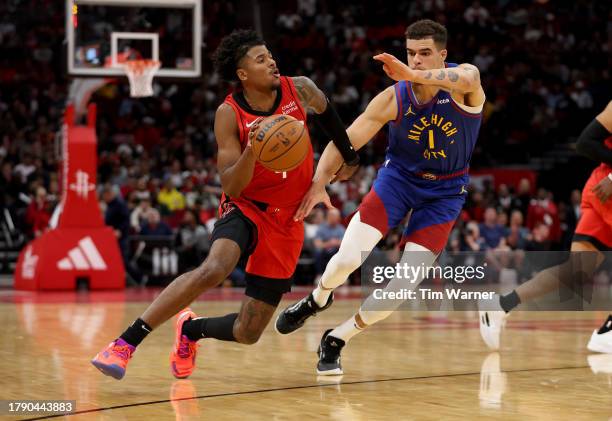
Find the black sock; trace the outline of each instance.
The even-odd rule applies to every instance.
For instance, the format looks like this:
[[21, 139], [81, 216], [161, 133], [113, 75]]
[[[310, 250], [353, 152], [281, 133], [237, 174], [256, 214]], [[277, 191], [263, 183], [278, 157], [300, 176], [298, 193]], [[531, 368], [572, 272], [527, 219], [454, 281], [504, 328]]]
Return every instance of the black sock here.
[[500, 296], [500, 304], [503, 310], [507, 313], [513, 309], [521, 303], [520, 298], [514, 289], [512, 292], [504, 296]]
[[129, 344], [135, 347], [138, 346], [153, 329], [145, 322], [142, 319], [138, 318], [126, 330], [120, 337], [122, 339]]
[[233, 334], [233, 325], [238, 316], [238, 313], [233, 313], [221, 317], [207, 318], [198, 318], [187, 321], [183, 324], [182, 333], [191, 340], [198, 340], [204, 338], [213, 338], [226, 341], [236, 341]]

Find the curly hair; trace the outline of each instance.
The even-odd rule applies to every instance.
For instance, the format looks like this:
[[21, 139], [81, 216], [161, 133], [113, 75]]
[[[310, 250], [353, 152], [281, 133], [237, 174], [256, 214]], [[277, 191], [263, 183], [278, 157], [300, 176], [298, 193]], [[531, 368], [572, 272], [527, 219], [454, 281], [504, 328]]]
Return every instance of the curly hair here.
[[424, 19], [415, 22], [408, 26], [405, 32], [406, 39], [410, 39], [419, 40], [429, 38], [431, 37], [438, 48], [441, 49], [446, 47], [447, 39], [447, 30], [443, 25], [428, 19]]
[[258, 33], [251, 29], [246, 30], [235, 30], [231, 33], [222, 39], [213, 56], [213, 60], [215, 68], [222, 78], [227, 81], [238, 81], [236, 70], [239, 62], [253, 46], [265, 45], [265, 41]]

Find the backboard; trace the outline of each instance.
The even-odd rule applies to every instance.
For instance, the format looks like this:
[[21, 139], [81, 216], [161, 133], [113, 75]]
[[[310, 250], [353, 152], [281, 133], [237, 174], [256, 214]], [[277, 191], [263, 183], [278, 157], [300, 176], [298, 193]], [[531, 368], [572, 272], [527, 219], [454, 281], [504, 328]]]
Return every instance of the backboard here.
[[161, 67], [155, 76], [160, 77], [189, 78], [199, 77], [201, 73], [202, 17], [202, 0], [66, 0], [66, 19], [67, 65], [68, 73], [73, 76], [95, 76], [110, 77], [126, 74], [120, 63], [128, 59], [149, 59], [161, 61]]

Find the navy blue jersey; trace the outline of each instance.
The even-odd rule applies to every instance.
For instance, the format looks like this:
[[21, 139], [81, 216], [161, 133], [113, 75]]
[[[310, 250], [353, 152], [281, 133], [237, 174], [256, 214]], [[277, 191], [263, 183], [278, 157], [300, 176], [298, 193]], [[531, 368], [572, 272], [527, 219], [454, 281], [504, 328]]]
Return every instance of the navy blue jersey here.
[[[384, 167], [397, 169], [402, 173], [417, 173], [428, 172], [436, 174], [449, 174], [467, 169], [476, 143], [482, 118], [482, 112], [474, 113], [465, 110], [471, 108], [456, 103], [448, 92], [441, 90], [426, 104], [419, 104], [414, 94], [411, 81], [400, 81], [394, 85], [398, 110], [397, 120], [389, 123], [389, 143]], [[449, 62], [448, 67], [458, 66]]]

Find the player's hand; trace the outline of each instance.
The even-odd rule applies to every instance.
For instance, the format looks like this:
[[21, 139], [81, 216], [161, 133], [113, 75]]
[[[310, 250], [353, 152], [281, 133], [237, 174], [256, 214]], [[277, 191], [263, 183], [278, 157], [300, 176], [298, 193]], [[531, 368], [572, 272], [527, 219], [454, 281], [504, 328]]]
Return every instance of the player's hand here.
[[353, 165], [349, 165], [345, 161], [335, 174], [331, 181], [331, 183], [348, 180], [358, 171], [359, 167], [359, 163]]
[[247, 145], [248, 147], [252, 146], [252, 140], [254, 137], [259, 127], [260, 122], [265, 118], [263, 117], [258, 117], [256, 120], [255, 119], [249, 129], [248, 136]]
[[301, 221], [307, 216], [318, 203], [322, 203], [329, 209], [334, 209], [334, 207], [331, 203], [329, 196], [325, 189], [325, 184], [313, 183], [301, 202], [300, 206], [294, 215], [294, 221]]
[[392, 55], [387, 53], [383, 53], [373, 56], [374, 59], [383, 63], [383, 69], [388, 76], [395, 81], [408, 80], [412, 81], [415, 77], [415, 72], [407, 65]]
[[606, 202], [612, 194], [612, 181], [609, 177], [605, 177], [591, 190], [603, 204]]

